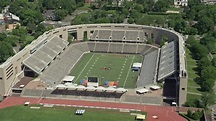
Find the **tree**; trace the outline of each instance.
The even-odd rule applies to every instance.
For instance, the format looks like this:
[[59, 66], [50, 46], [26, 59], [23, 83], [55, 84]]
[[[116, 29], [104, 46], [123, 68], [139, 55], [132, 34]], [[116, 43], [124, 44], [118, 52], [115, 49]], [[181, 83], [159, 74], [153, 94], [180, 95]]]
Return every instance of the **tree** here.
[[187, 111], [187, 115], [188, 117], [192, 117], [193, 114], [191, 110], [189, 108]]
[[198, 110], [193, 113], [191, 118], [195, 120], [199, 120], [201, 117], [202, 116], [199, 110]]
[[212, 60], [212, 64], [215, 68], [216, 66], [216, 58], [213, 58]]
[[134, 19], [133, 18], [129, 18], [128, 21], [129, 25], [130, 24], [134, 23]]
[[201, 78], [204, 79], [215, 79], [216, 77], [216, 69], [214, 67], [210, 66], [206, 67], [205, 66], [201, 72]]
[[154, 7], [154, 11], [159, 12], [165, 12], [166, 10], [169, 6], [170, 5], [173, 3], [168, 0], [159, 0], [155, 3]]
[[197, 30], [198, 29], [200, 34], [206, 33], [207, 32], [211, 30], [212, 30], [212, 29], [214, 25], [214, 21], [211, 19], [205, 16], [206, 17], [202, 17], [202, 19], [199, 19], [197, 24], [196, 25]]
[[143, 6], [139, 4], [135, 4], [134, 9], [138, 12], [140, 13], [143, 12]]
[[55, 17], [57, 21], [60, 21], [65, 18], [63, 17], [66, 17], [67, 13], [68, 12], [62, 9], [57, 9], [59, 10], [55, 10]]
[[215, 45], [216, 41], [216, 39], [213, 35], [209, 34], [207, 34], [207, 35], [203, 37], [200, 41], [200, 43], [204, 45], [208, 48], [209, 52], [214, 53], [216, 53]]
[[205, 46], [200, 44], [199, 42], [195, 40], [190, 40], [192, 41], [188, 42], [190, 45], [190, 49], [192, 53], [194, 58], [198, 60], [204, 57], [208, 54], [208, 50]]
[[201, 86], [200, 84], [202, 91], [208, 92], [211, 92], [215, 82], [213, 79], [202, 79], [201, 82]]
[[201, 73], [201, 69], [202, 70], [206, 67], [210, 67], [212, 64], [210, 60], [209, 61], [208, 57], [205, 57], [201, 58], [198, 62], [199, 73], [200, 71]]
[[0, 42], [0, 63], [1, 63], [5, 61], [11, 56], [14, 54], [12, 46], [8, 43], [6, 42]]
[[153, 44], [154, 42], [152, 38], [148, 38], [147, 40], [147, 44]]
[[83, 39], [83, 41], [88, 41], [87, 34], [87, 32], [84, 32]]
[[215, 104], [216, 98], [216, 96], [214, 92], [209, 93], [207, 92], [206, 92], [202, 94], [201, 98], [201, 102], [202, 106], [206, 109], [210, 106], [214, 104]]

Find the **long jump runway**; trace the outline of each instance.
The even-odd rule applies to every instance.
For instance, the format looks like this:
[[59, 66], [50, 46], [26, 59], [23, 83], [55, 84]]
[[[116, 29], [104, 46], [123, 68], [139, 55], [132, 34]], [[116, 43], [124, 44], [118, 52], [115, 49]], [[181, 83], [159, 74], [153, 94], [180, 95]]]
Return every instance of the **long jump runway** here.
[[[22, 105], [26, 102], [30, 102], [30, 104], [51, 104], [60, 105], [77, 106], [77, 107], [81, 106], [86, 107], [105, 108], [107, 109], [116, 108], [126, 109], [139, 110], [143, 111], [148, 112], [147, 121], [187, 121], [186, 119], [180, 116], [175, 112], [177, 108], [173, 107], [163, 106], [156, 106], [144, 105], [134, 104], [118, 103], [104, 102], [88, 101], [74, 100], [56, 99], [51, 99], [33, 98], [15, 97], [8, 97], [0, 103], [0, 109], [4, 108], [18, 105]], [[157, 119], [153, 119], [153, 115], [159, 116], [158, 117]]]

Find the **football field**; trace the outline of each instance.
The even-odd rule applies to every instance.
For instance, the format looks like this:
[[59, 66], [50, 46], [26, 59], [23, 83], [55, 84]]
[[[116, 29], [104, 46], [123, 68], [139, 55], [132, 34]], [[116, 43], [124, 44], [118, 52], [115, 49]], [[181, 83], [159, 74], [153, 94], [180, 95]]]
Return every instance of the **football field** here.
[[89, 77], [98, 77], [99, 79], [99, 85], [104, 85], [106, 81], [113, 82], [118, 82], [118, 87], [130, 88], [134, 88], [139, 74], [139, 71], [132, 71], [131, 67], [134, 62], [142, 62], [143, 56], [139, 55], [125, 54], [102, 53], [87, 53], [83, 55], [83, 56], [80, 60], [71, 71], [70, 75], [75, 76], [74, 82], [78, 84], [80, 84], [80, 80], [85, 80]]

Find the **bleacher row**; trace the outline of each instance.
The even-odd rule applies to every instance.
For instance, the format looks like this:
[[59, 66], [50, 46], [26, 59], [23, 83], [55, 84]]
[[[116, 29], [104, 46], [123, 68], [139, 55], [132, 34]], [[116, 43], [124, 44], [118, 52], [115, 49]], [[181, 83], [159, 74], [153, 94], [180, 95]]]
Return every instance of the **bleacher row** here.
[[58, 59], [52, 64], [51, 64], [49, 68], [48, 68], [41, 74], [40, 79], [51, 85], [56, 84], [63, 79], [65, 75], [67, 75], [73, 66], [75, 66], [75, 65], [85, 52], [89, 51], [88, 46], [86, 43], [77, 43], [72, 45], [71, 45], [64, 53], [60, 55]]
[[89, 50], [93, 52], [100, 52], [117, 53], [123, 53], [136, 54], [140, 54], [144, 55], [149, 53], [157, 49], [157, 47], [151, 46], [146, 44], [136, 43], [130, 43], [108, 42], [90, 42], [92, 41], [88, 42]]
[[176, 68], [176, 63], [177, 65], [176, 61], [177, 57], [175, 56], [177, 55], [176, 50], [176, 45], [175, 41], [171, 41], [173, 42], [168, 43], [161, 48], [160, 60], [159, 67], [158, 80], [160, 80], [166, 77], [171, 75], [175, 72]]
[[157, 50], [155, 50], [148, 54], [144, 56], [143, 63], [141, 69], [140, 75], [137, 81], [136, 86], [137, 88], [142, 87], [142, 88], [146, 86], [147, 85], [155, 83], [153, 82], [156, 81], [156, 77], [155, 79], [157, 72], [157, 66], [159, 50], [158, 48]]
[[40, 79], [46, 82], [51, 85], [53, 85], [57, 84], [63, 79], [65, 75], [69, 74], [70, 70], [72, 69], [82, 56], [85, 53], [90, 51], [93, 52], [98, 52], [123, 53], [140, 53], [144, 55], [149, 53], [155, 50], [157, 50], [157, 47], [151, 46], [145, 44], [131, 43], [121, 43], [99, 42], [95, 42], [87, 41], [89, 42], [75, 43], [73, 44], [68, 47], [65, 52], [60, 55], [49, 67], [41, 74]]
[[64, 41], [60, 38], [56, 36], [53, 36], [48, 42], [43, 45], [35, 52], [31, 55], [23, 62], [26, 66], [34, 71], [39, 74], [40, 73], [62, 52], [66, 48], [69, 43], [66, 41]]
[[135, 41], [145, 42], [147, 40], [145, 36], [144, 37], [144, 33], [143, 31], [131, 30], [126, 30], [128, 31], [122, 30], [95, 30], [91, 37], [91, 40], [111, 40], [116, 41], [114, 40], [119, 41], [133, 41], [137, 40]]

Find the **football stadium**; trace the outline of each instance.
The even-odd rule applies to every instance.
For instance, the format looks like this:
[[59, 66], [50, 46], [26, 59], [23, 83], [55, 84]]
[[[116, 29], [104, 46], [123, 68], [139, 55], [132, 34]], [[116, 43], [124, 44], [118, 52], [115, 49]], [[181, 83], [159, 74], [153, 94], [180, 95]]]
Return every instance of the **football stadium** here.
[[[18, 53], [0, 65], [0, 96], [4, 98], [11, 95], [25, 97], [72, 99], [87, 100], [106, 101], [143, 104], [163, 105], [164, 103], [175, 103], [179, 106], [185, 103], [186, 99], [187, 85], [187, 72], [185, 66], [185, 59], [184, 38], [178, 33], [172, 30], [156, 27], [140, 25], [124, 24], [84, 24], [82, 25], [74, 25], [57, 28], [46, 32], [24, 48]], [[163, 86], [158, 85], [159, 81]]]

